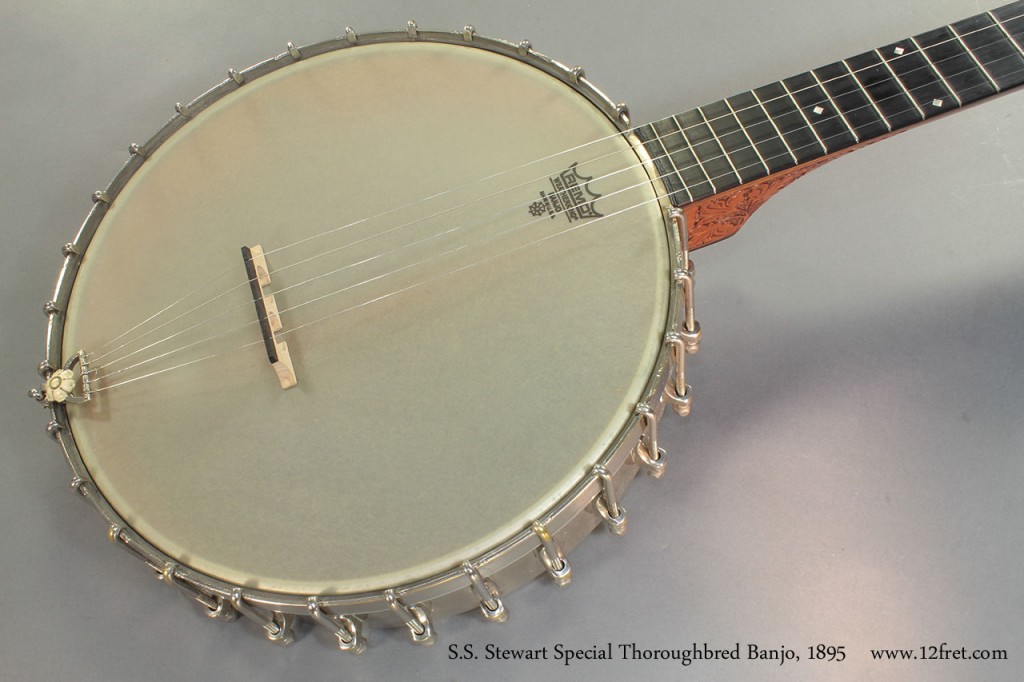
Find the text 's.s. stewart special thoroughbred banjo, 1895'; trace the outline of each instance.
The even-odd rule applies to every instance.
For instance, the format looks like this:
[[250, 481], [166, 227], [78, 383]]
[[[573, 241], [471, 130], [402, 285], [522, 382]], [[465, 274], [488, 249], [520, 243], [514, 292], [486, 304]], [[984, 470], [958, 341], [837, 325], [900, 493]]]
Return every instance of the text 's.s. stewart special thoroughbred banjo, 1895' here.
[[658, 422], [667, 406], [685, 416], [691, 401], [684, 360], [700, 346], [689, 251], [729, 237], [769, 195], [832, 157], [1024, 84], [1024, 2], [1018, 2], [640, 127], [583, 76], [521, 44], [483, 38], [472, 30], [355, 33], [288, 51], [229, 77], [178, 111], [149, 141], [132, 146], [129, 160], [95, 202], [66, 256], [48, 315], [47, 352], [35, 396], [51, 413], [48, 429], [73, 468], [72, 487], [104, 516], [111, 540], [129, 550], [217, 619], [252, 618], [276, 643], [291, 643], [295, 618], [307, 617], [333, 632], [342, 651], [365, 650], [364, 625], [405, 626], [413, 642], [432, 643], [436, 617], [478, 608], [488, 621], [506, 619], [505, 594], [541, 573], [563, 586], [573, 577], [568, 552], [599, 524], [619, 535], [627, 529], [621, 491], [638, 471], [660, 477], [667, 459], [658, 445]]

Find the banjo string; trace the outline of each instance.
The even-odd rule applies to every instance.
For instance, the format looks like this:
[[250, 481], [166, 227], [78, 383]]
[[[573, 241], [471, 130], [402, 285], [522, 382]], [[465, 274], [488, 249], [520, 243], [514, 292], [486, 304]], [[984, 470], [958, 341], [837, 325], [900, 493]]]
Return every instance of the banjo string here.
[[[435, 195], [426, 197], [422, 199], [391, 209], [375, 216], [371, 216], [347, 225], [337, 227], [320, 234], [307, 237], [291, 244], [280, 246], [269, 253], [271, 253], [287, 249], [291, 247], [334, 232], [342, 230], [360, 223], [372, 220], [402, 208], [408, 207], [440, 197], [468, 186], [495, 178], [507, 173], [539, 162], [557, 157], [596, 143], [615, 137], [617, 133], [604, 138], [600, 138], [557, 153], [552, 154], [546, 157], [529, 162], [519, 167], [505, 170], [466, 184], [449, 189]], [[229, 273], [225, 272], [199, 287], [180, 299], [171, 303], [117, 336], [113, 339], [99, 346], [100, 350], [106, 348], [114, 343], [121, 338], [142, 326], [163, 313], [179, 304], [203, 288], [221, 279]], [[137, 338], [123, 344], [117, 348], [97, 356], [96, 361], [107, 355], [135, 342]], [[913, 52], [903, 55], [899, 55], [889, 60], [890, 64], [903, 58], [912, 56]], [[966, 36], [982, 30], [986, 30], [993, 27], [987, 26], [962, 34]], [[957, 40], [955, 37], [938, 43], [935, 45], [941, 45], [947, 42], [953, 42]], [[927, 65], [906, 72], [911, 73], [914, 71], [928, 68]], [[736, 113], [756, 107], [752, 107], [740, 108]], [[197, 307], [202, 307], [204, 303], [186, 312], [186, 313], [194, 311]], [[1004, 21], [1012, 21], [1021, 17], [1013, 17]], [[828, 79], [822, 82], [827, 83], [834, 79]], [[709, 124], [717, 118], [713, 118], [708, 121]], [[173, 321], [180, 319], [180, 315], [172, 320]], [[937, 64], [947, 60], [938, 60]], [[987, 46], [982, 44], [978, 49]], [[774, 99], [781, 99], [785, 96], [781, 96]], [[720, 118], [727, 117], [724, 113]], [[803, 90], [796, 90], [797, 94]], [[851, 72], [856, 73], [863, 69]], [[774, 100], [770, 99], [765, 102], [770, 102]], [[220, 297], [214, 297], [213, 301]], [[846, 77], [841, 75], [839, 78]], [[841, 95], [846, 93], [838, 93]]]
[[[462, 266], [453, 270], [442, 272], [407, 286], [383, 294], [376, 297], [280, 332], [276, 336], [281, 337], [338, 316], [381, 301], [427, 284], [507, 256], [560, 236], [571, 233], [583, 227], [591, 226], [601, 221], [667, 198], [667, 194], [657, 194], [653, 197], [606, 215], [558, 231], [514, 248]], [[263, 340], [256, 340], [236, 347], [227, 351], [212, 354], [138, 376], [93, 389], [96, 393], [123, 386], [212, 359], [262, 344]], [[110, 376], [191, 347], [257, 324], [258, 320], [168, 352], [156, 357], [107, 375]], [[93, 379], [94, 382], [106, 378], [101, 376]], [[781, 154], [768, 158], [775, 158], [786, 155]], [[742, 168], [744, 169], [754, 166], [751, 164]], [[834, 136], [823, 138], [827, 140]], [[723, 176], [716, 176], [710, 180]]]
[[[404, 208], [427, 202], [454, 192], [460, 189], [472, 186], [528, 166], [563, 155], [615, 137], [622, 133], [616, 133], [606, 137], [593, 140], [524, 164], [515, 168], [507, 169], [483, 178], [444, 191], [388, 210], [379, 214], [361, 219], [351, 223], [322, 232], [276, 248], [266, 253], [279, 252], [321, 237], [364, 223], [371, 221]], [[117, 347], [100, 354], [93, 361], [98, 361], [109, 355], [134, 343], [162, 328], [244, 286], [245, 282], [240, 284], [206, 301], [195, 306], [162, 324], [124, 343]], [[109, 341], [99, 346], [100, 350], [106, 348], [133, 331], [144, 325], [170, 309], [178, 305], [203, 289], [228, 275], [231, 271], [226, 271], [208, 282], [198, 287], [181, 298], [169, 304]], [[531, 183], [543, 178], [544, 176], [540, 178], [525, 182], [513, 187], [508, 187], [483, 197], [479, 197], [464, 205], [451, 207], [437, 214], [424, 216], [410, 223], [392, 228], [386, 232], [373, 235], [367, 239], [382, 235], [437, 216], [496, 196]], [[349, 248], [352, 244], [321, 252], [313, 256], [277, 269], [277, 272], [300, 265], [345, 248]], [[628, 150], [621, 149], [580, 163], [585, 164], [614, 154], [621, 153]], [[719, 117], [714, 117], [707, 120], [708, 127], [714, 121], [720, 118], [727, 118], [730, 114], [724, 114]], [[890, 60], [891, 63], [903, 58], [912, 56], [912, 52], [904, 55], [900, 55]], [[757, 108], [756, 105], [738, 109], [736, 113]], [[992, 26], [988, 26], [963, 34], [967, 35], [982, 30], [986, 30]], [[693, 126], [681, 128], [680, 132], [701, 125], [700, 121]], [[845, 75], [823, 81], [823, 84], [845, 77]], [[812, 85], [807, 88], [795, 90], [794, 94], [816, 87]], [[909, 71], [906, 73], [929, 68], [925, 65]], [[952, 38], [937, 44], [941, 45], [945, 42], [954, 42], [957, 38]], [[768, 121], [762, 121], [749, 127], [750, 128], [766, 123]], [[655, 139], [661, 140], [662, 136], [655, 131]], [[841, 96], [855, 90], [839, 93], [834, 96]], [[724, 135], [735, 134], [738, 130], [722, 134]], [[779, 119], [796, 112], [788, 112]], [[774, 99], [785, 99], [788, 95], [779, 97]], [[773, 99], [767, 99], [764, 103], [772, 102]], [[850, 72], [854, 74], [865, 69]], [[635, 128], [625, 132], [635, 132]], [[947, 60], [938, 60], [937, 64]], [[674, 134], [671, 130], [668, 134]]]
[[[531, 180], [512, 187], [508, 187], [483, 197], [479, 197], [465, 204], [457, 206], [450, 207], [434, 214], [425, 216], [406, 224], [394, 227], [382, 233], [377, 233], [351, 243], [325, 251], [319, 253], [313, 256], [285, 266], [276, 270], [277, 272], [306, 263], [334, 252], [346, 249], [373, 238], [399, 230], [420, 222], [439, 216], [499, 195], [511, 190], [530, 184], [536, 180]], [[191, 313], [217, 300], [246, 285], [244, 282], [190, 309], [153, 329], [133, 339], [126, 342], [120, 346], [98, 356], [94, 361], [95, 362], [125, 347]], [[391, 251], [383, 253], [368, 259], [339, 268], [317, 276], [286, 288], [291, 289], [301, 285], [324, 277], [355, 266], [402, 249], [415, 244], [421, 243], [466, 227], [464, 224], [463, 226], [450, 230], [425, 238]], [[362, 223], [372, 220], [387, 213], [399, 210], [402, 207], [398, 207], [381, 214], [362, 219], [348, 225], [333, 229], [318, 235], [314, 235], [281, 247], [278, 247], [266, 253], [272, 253], [279, 252], [291, 247], [334, 232]], [[151, 344], [120, 358], [107, 362], [107, 366], [122, 360], [168, 340], [188, 331], [195, 327], [222, 316], [247, 304], [242, 304], [221, 313], [215, 316], [177, 333]], [[101, 348], [108, 346], [115, 341], [148, 322], [196, 293], [207, 285], [202, 285], [180, 299], [172, 303], [116, 337], [111, 341], [104, 344]], [[610, 136], [582, 144], [568, 150], [550, 155], [541, 159], [535, 160], [517, 168], [531, 165], [547, 159], [555, 158], [559, 156], [596, 143], [618, 136], [623, 133], [617, 133]], [[450, 189], [417, 202], [410, 202], [409, 206], [449, 194], [461, 188], [482, 182], [487, 179], [497, 177], [517, 169], [509, 169], [489, 176], [473, 183]], [[630, 151], [629, 147], [610, 152], [594, 158], [581, 162], [581, 165], [593, 162], [616, 154]], [[596, 179], [600, 180], [627, 170], [636, 166], [623, 168]], [[216, 277], [207, 284], [209, 284], [219, 280], [226, 276], [231, 271], [228, 271]], [[739, 132], [741, 131], [739, 129], [722, 134], [722, 137]], [[749, 127], [752, 128], [757, 125], [762, 125], [768, 122], [767, 119]], [[655, 131], [655, 139], [661, 140], [662, 136]], [[496, 217], [502, 217], [509, 212], [516, 210], [517, 206], [509, 211]], [[658, 160], [669, 155], [667, 154], [657, 157], [651, 160]], [[796, 113], [796, 111], [791, 111], [779, 118]], [[712, 140], [706, 140], [697, 144], [697, 145], [706, 143]], [[709, 127], [711, 121], [716, 120], [713, 118], [708, 121]], [[703, 123], [699, 123], [689, 127], [695, 127]], [[674, 131], [670, 131], [666, 134], [675, 134]], [[742, 148], [753, 147], [751, 144]], [[839, 96], [845, 93], [841, 93], [833, 96]], [[680, 132], [687, 129], [683, 127]], [[725, 156], [722, 153], [719, 157]], [[899, 96], [899, 92], [898, 94], [892, 96]]]
[[[112, 345], [120, 339], [146, 324], [196, 294], [228, 276], [231, 270], [226, 270], [208, 281], [201, 284], [182, 297], [172, 302], [118, 335], [112, 339], [100, 345], [97, 350], [102, 350]], [[246, 284], [242, 283], [205, 302], [143, 334], [123, 343], [119, 346], [96, 356], [95, 362], [133, 343], [143, 337], [179, 319], [184, 315], [194, 311], [199, 308], [218, 299], [222, 295], [226, 295]]]
[[[480, 260], [429, 277], [412, 284], [288, 329], [279, 333], [278, 338], [334, 317], [383, 300], [429, 283], [484, 264], [544, 242], [550, 239], [570, 233], [582, 227], [595, 224], [604, 219], [619, 215], [667, 197], [667, 193], [656, 196], [601, 217], [556, 232]], [[416, 262], [315, 298], [279, 311], [283, 313], [324, 299], [442, 257], [476, 244], [479, 240]], [[97, 377], [92, 381], [97, 382], [201, 344], [221, 338], [259, 323], [258, 319], [245, 324], [172, 350], [124, 368]], [[261, 344], [262, 339], [241, 345], [231, 350], [205, 356], [129, 379], [125, 379], [106, 386], [96, 387], [95, 392], [107, 390], [230, 353]], [[544, 220], [540, 218], [503, 231], [485, 239], [485, 241]], [[646, 181], [615, 191], [619, 193], [648, 184]], [[751, 164], [736, 170], [741, 170], [753, 167], [758, 164]], [[779, 158], [787, 154], [781, 154], [768, 158]], [[815, 146], [815, 142], [804, 146]], [[724, 174], [710, 179], [721, 178]]]
[[[438, 198], [459, 190], [500, 176], [531, 165], [560, 156], [615, 137], [623, 133], [616, 133], [606, 137], [593, 140], [559, 152], [526, 163], [514, 168], [504, 170], [477, 180], [444, 191], [388, 210], [382, 213], [372, 216], [338, 227], [333, 228], [321, 233], [309, 236], [292, 243], [280, 246], [266, 253], [273, 253], [282, 251], [303, 243], [373, 220], [393, 212]], [[100, 345], [99, 349], [104, 349], [111, 345], [121, 338], [149, 322], [170, 309], [178, 305], [202, 289], [227, 276], [231, 271], [226, 271], [177, 300], [169, 304], [107, 342]], [[145, 336], [153, 332], [210, 303], [235, 290], [244, 286], [244, 282], [220, 295], [216, 296], [209, 300], [190, 309], [184, 313], [142, 335]], [[94, 361], [97, 361], [139, 340], [142, 337], [136, 337], [119, 346], [97, 356]], [[522, 185], [516, 187], [506, 188], [486, 197], [482, 197], [475, 200], [472, 203], [496, 196]], [[309, 261], [336, 250], [332, 250], [318, 254], [292, 265], [298, 265]], [[905, 57], [910, 57], [914, 53], [908, 53], [903, 55], [899, 55], [889, 60], [889, 64]], [[984, 30], [991, 28], [993, 26], [987, 26], [961, 34], [965, 36]], [[586, 161], [581, 163], [587, 163], [612, 154], [619, 153], [626, 150], [618, 150], [607, 155]], [[707, 122], [710, 128], [710, 123], [720, 118], [725, 118], [730, 115], [724, 113], [722, 116], [710, 119]], [[949, 42], [955, 42], [959, 39], [955, 38], [956, 37], [937, 43], [936, 46]], [[847, 77], [844, 75], [832, 79], [828, 79], [822, 82], [822, 84]], [[916, 70], [927, 69], [927, 65], [925, 65], [911, 70], [906, 73], [911, 73]], [[748, 109], [755, 109], [755, 106], [737, 109], [737, 113]], [[851, 71], [851, 75], [869, 68], [874, 68], [870, 66], [863, 69]], [[1014, 17], [1004, 21], [1011, 21], [1021, 17]], [[457, 206], [447, 210], [456, 210], [461, 207]], [[773, 99], [783, 99], [788, 96], [781, 96]], [[428, 219], [436, 216], [426, 216], [421, 219]], [[656, 133], [656, 139], [660, 140], [661, 136]], [[799, 89], [793, 92], [795, 94], [803, 91]], [[633, 128], [625, 132], [632, 132], [637, 129]], [[834, 96], [840, 96], [847, 93], [839, 93]], [[732, 131], [724, 135], [732, 134], [738, 131]], [[765, 104], [774, 100], [770, 99], [764, 102]], [[935, 63], [940, 63], [947, 60], [939, 60]], [[816, 87], [812, 85], [804, 90]], [[753, 125], [760, 125], [765, 122], [761, 122]], [[533, 181], [528, 181], [522, 184], [528, 184]], [[989, 44], [977, 47], [979, 49]], [[790, 114], [794, 112], [789, 112], [783, 116]], [[682, 128], [683, 131], [689, 128]], [[279, 271], [285, 268], [278, 268]], [[848, 92], [855, 91], [855, 89]], [[946, 59], [952, 59], [952, 57]]]
[[[295, 305], [280, 311], [282, 313], [293, 310], [361, 286], [408, 269], [445, 256], [464, 249], [479, 243], [489, 241], [497, 237], [524, 228], [538, 221], [531, 221], [511, 228], [507, 228], [495, 234], [488, 236], [481, 240], [478, 240], [464, 244], [458, 247], [406, 265], [402, 267], [364, 281], [353, 284], [304, 302]], [[256, 320], [218, 334], [200, 340], [172, 350], [116, 371], [107, 373], [106, 376], [112, 376], [138, 367], [151, 362], [211, 340], [222, 337], [233, 332], [247, 327], [260, 321]], [[281, 290], [292, 289], [314, 280], [319, 279], [333, 273], [333, 272], [317, 276], [305, 281], [285, 288]], [[639, 186], [647, 184], [646, 181], [616, 191], [606, 196], [609, 196], [633, 189]], [[403, 249], [411, 245], [407, 245], [391, 251], [393, 252]], [[143, 350], [157, 344], [152, 344], [139, 351]], [[341, 270], [346, 269], [352, 265], [338, 269]], [[453, 228], [450, 232], [461, 228]], [[435, 237], [429, 237], [422, 241]], [[547, 238], [541, 238], [542, 241]], [[105, 366], [109, 367], [110, 363]]]

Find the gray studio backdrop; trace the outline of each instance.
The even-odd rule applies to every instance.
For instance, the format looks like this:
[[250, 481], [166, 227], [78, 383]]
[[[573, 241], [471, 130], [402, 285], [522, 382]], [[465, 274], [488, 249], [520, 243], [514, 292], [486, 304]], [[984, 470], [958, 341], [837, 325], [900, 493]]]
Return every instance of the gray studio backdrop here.
[[[174, 102], [191, 98], [223, 77], [227, 66], [246, 67], [285, 48], [340, 34], [347, 24], [362, 30], [401, 28], [412, 17], [424, 28], [456, 29], [469, 22], [489, 36], [531, 40], [538, 50], [587, 69], [587, 75], [641, 121], [668, 115], [975, 13], [980, 7], [969, 0], [584, 3], [440, 2], [7, 2], [0, 7], [2, 268], [2, 401], [0, 501], [0, 677], [13, 680], [258, 679], [785, 679], [1015, 680], [1024, 656], [1024, 560], [1020, 545], [1024, 532], [1024, 380], [1024, 94], [1009, 95], [862, 150], [814, 172], [771, 200], [736, 237], [698, 253], [698, 315], [705, 332], [703, 350], [689, 366], [697, 402], [688, 422], [666, 417], [661, 434], [671, 462], [663, 480], [638, 479], [626, 497], [632, 528], [622, 539], [598, 532], [573, 554], [575, 579], [567, 590], [539, 581], [508, 597], [512, 618], [494, 627], [472, 613], [439, 623], [440, 643], [429, 651], [410, 646], [403, 633], [374, 631], [370, 652], [358, 659], [333, 652], [325, 632], [309, 631], [287, 651], [269, 645], [247, 624], [210, 623], [179, 595], [158, 584], [136, 559], [108, 545], [100, 518], [65, 488], [70, 475], [59, 451], [44, 433], [45, 413], [25, 397], [44, 351], [43, 302], [50, 298], [62, 244], [71, 238], [89, 207], [89, 197], [124, 163], [128, 142], [143, 140], [169, 117]], [[449, 660], [449, 647], [600, 648], [610, 642], [653, 648], [760, 646], [793, 649], [801, 662], [595, 662]], [[939, 646], [1008, 650], [1009, 661], [872, 661], [870, 648]], [[808, 646], [845, 646], [844, 662], [807, 661]]]

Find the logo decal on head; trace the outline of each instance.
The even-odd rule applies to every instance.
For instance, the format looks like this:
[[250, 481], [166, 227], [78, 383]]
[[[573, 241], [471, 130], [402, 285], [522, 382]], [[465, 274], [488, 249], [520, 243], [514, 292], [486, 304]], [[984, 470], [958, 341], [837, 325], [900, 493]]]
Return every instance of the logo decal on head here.
[[540, 200], [531, 203], [528, 210], [533, 217], [540, 217], [546, 213], [553, 219], [560, 214], [564, 215], [570, 223], [583, 219], [605, 217], [595, 209], [595, 201], [602, 196], [590, 189], [589, 184], [593, 177], [582, 176], [578, 170], [578, 161], [557, 175], [549, 178], [552, 191], [540, 190]]

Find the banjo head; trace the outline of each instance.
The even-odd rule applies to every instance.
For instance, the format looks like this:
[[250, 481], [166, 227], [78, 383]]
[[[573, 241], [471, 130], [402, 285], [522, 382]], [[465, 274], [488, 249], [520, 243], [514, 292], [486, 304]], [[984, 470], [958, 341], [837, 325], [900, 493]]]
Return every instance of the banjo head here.
[[[237, 592], [235, 607], [305, 614], [310, 598], [332, 611], [402, 621], [399, 604], [421, 604], [443, 614], [479, 604], [479, 576], [502, 592], [543, 571], [600, 522], [605, 486], [623, 486], [641, 465], [634, 450], [654, 440], [670, 354], [664, 338], [679, 326], [675, 273], [684, 261], [650, 162], [609, 101], [577, 74], [528, 49], [472, 35], [418, 32], [359, 36], [293, 50], [232, 77], [180, 111], [153, 139], [141, 146], [97, 203], [68, 254], [50, 321], [49, 365], [57, 369], [84, 350], [92, 394], [85, 404], [51, 403], [57, 434], [82, 491], [110, 523], [112, 538], [127, 545], [170, 581], [221, 607]], [[240, 247], [262, 246], [281, 325], [276, 337], [287, 344], [298, 385], [283, 391], [270, 365]]]

